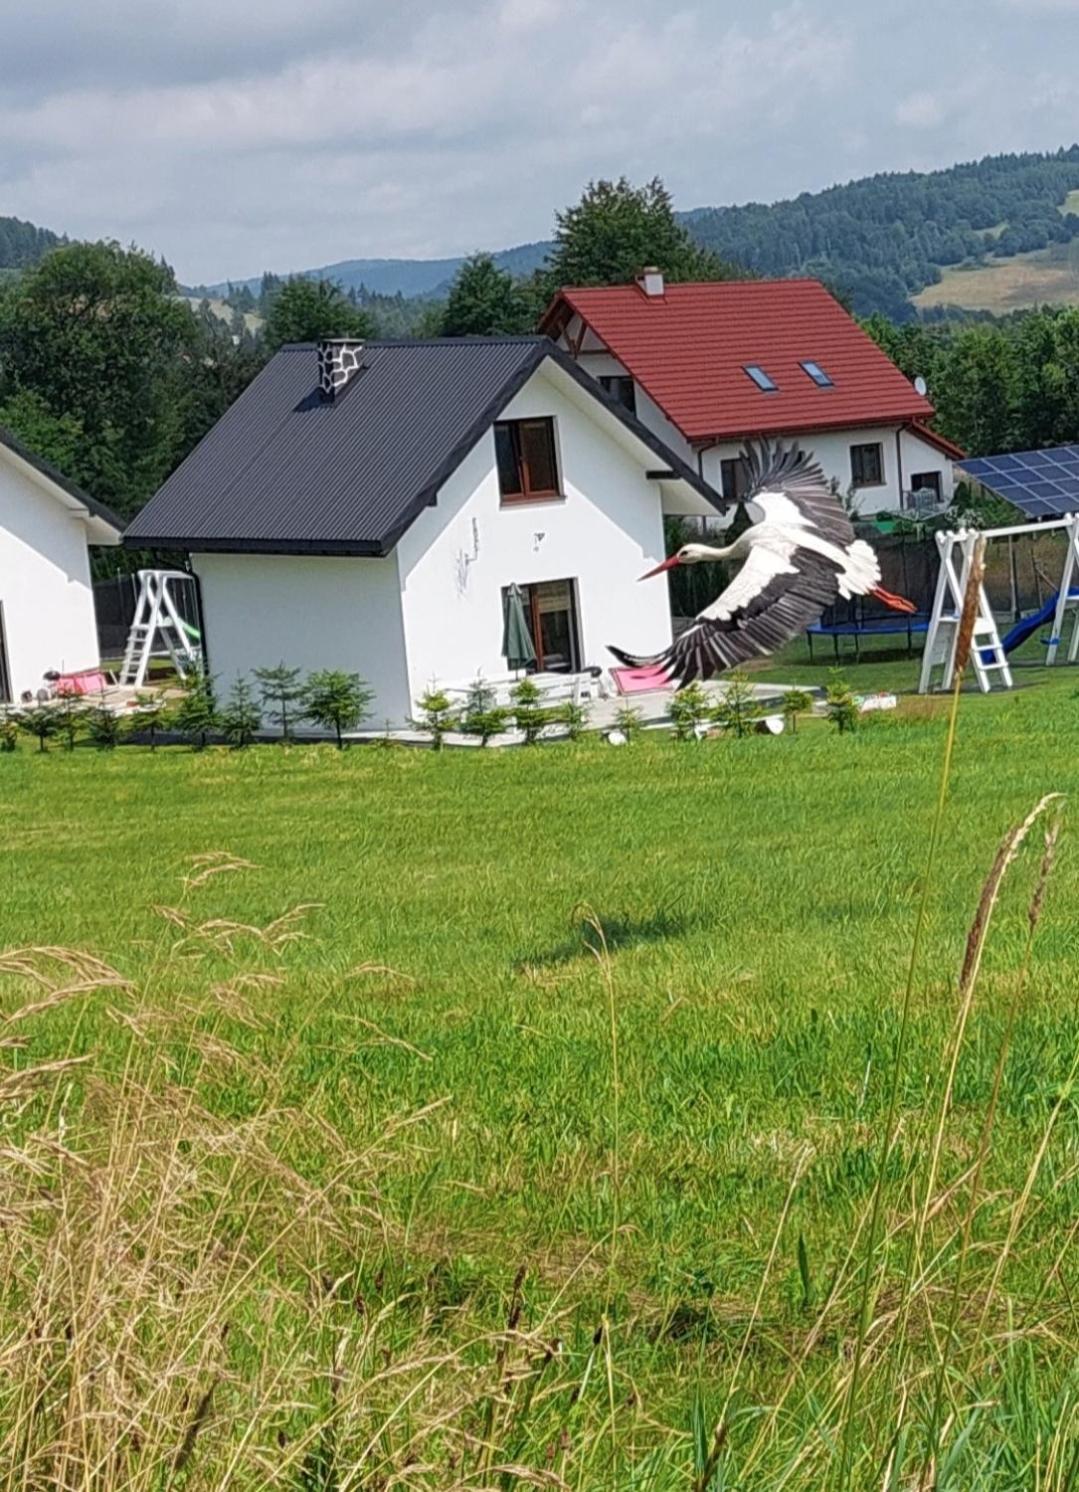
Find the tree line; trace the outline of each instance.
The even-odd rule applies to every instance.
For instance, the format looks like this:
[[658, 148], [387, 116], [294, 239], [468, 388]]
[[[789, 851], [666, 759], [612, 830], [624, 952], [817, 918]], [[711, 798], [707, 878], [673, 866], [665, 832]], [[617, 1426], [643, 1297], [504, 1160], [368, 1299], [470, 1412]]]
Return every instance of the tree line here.
[[[429, 305], [420, 325], [393, 324], [401, 298], [351, 294], [324, 280], [266, 278], [251, 305], [240, 299], [226, 320], [205, 300], [194, 304], [181, 295], [170, 266], [142, 252], [112, 243], [61, 243], [0, 288], [0, 423], [125, 519], [133, 516], [280, 345], [328, 336], [469, 335], [528, 332], [560, 284], [625, 284], [646, 264], [657, 264], [671, 280], [726, 278], [744, 272], [692, 240], [659, 180], [636, 186], [625, 180], [592, 182], [579, 201], [558, 214], [549, 263], [526, 277], [515, 277], [482, 254], [463, 263], [444, 302]], [[907, 375], [926, 377], [941, 431], [974, 454], [1079, 440], [1079, 307], [1014, 314], [1006, 319], [901, 324], [877, 314], [863, 324]]]

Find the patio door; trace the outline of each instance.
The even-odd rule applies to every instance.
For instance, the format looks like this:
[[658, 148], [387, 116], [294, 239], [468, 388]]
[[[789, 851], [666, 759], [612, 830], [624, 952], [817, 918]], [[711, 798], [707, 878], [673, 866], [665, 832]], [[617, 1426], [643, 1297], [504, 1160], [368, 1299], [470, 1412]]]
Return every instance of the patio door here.
[[11, 682], [4, 617], [3, 602], [0, 600], [0, 704], [7, 704], [12, 703]]
[[523, 586], [521, 590], [536, 652], [536, 670], [542, 672], [577, 672], [580, 668], [580, 648], [574, 579], [563, 579]]

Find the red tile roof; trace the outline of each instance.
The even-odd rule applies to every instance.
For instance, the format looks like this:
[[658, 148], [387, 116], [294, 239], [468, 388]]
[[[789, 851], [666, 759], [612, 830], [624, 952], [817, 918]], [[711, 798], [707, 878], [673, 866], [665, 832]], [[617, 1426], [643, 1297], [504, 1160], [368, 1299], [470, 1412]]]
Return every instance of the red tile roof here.
[[[801, 279], [670, 284], [662, 297], [649, 297], [636, 285], [562, 290], [545, 313], [542, 329], [556, 335], [571, 311], [579, 314], [683, 434], [692, 441], [928, 419], [934, 408], [817, 280]], [[777, 392], [763, 393], [744, 370], [749, 364], [761, 367], [777, 385]], [[833, 387], [819, 388], [799, 364], [815, 361], [833, 381]]]

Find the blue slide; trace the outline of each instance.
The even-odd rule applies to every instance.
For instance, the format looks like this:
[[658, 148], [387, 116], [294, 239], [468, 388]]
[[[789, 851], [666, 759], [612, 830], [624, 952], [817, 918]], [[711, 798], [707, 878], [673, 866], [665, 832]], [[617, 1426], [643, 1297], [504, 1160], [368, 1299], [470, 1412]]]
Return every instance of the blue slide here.
[[[1049, 597], [1038, 611], [1028, 616], [1024, 617], [1013, 626], [1002, 639], [1002, 647], [1005, 654], [1009, 654], [1023, 643], [1040, 627], [1054, 620], [1059, 592]], [[1069, 591], [1069, 599], [1079, 599], [1079, 589], [1074, 588]], [[992, 655], [983, 649], [983, 660], [988, 661]]]

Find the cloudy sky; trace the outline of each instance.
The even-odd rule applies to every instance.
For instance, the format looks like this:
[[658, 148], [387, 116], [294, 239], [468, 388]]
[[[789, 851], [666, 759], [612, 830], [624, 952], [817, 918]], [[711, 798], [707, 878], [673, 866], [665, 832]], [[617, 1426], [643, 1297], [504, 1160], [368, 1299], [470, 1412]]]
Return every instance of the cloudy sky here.
[[349, 257], [448, 255], [549, 236], [554, 209], [575, 199], [590, 176], [664, 177], [679, 207], [774, 198], [884, 169], [926, 168], [999, 150], [1052, 147], [1079, 139], [1079, 0], [544, 0], [19, 0], [0, 0], [0, 210], [73, 235], [131, 239], [166, 256], [187, 282], [314, 266]]

